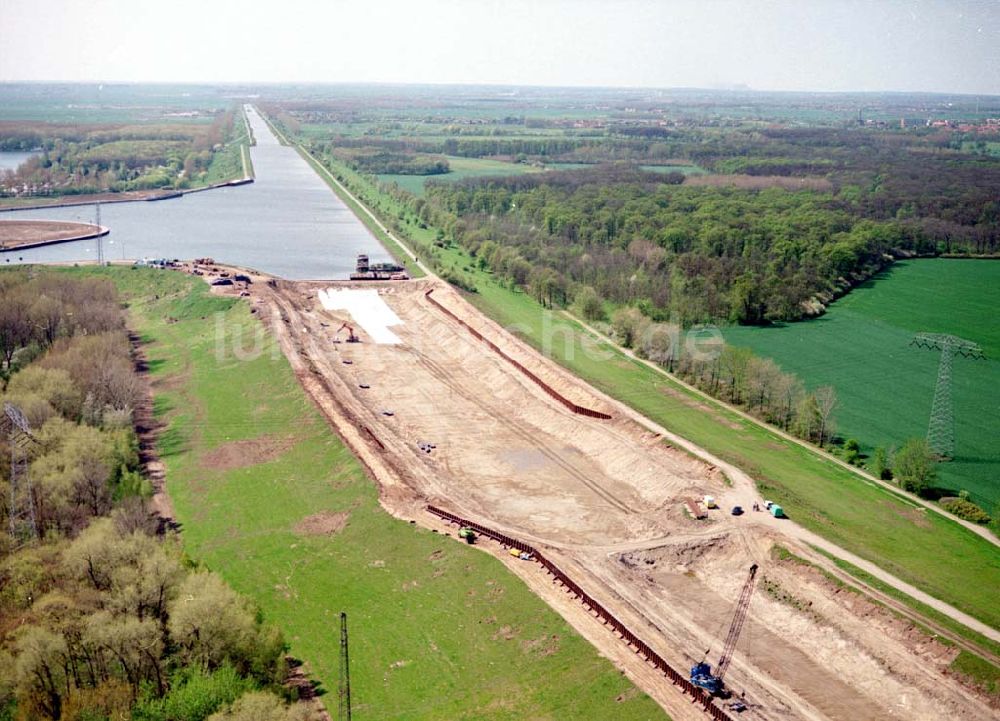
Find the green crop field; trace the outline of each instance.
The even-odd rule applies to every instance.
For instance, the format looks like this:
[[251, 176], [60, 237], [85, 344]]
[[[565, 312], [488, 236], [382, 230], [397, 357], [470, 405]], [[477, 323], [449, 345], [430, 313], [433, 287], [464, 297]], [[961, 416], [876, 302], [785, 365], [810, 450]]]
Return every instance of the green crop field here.
[[378, 176], [382, 182], [394, 182], [404, 189], [418, 196], [423, 195], [426, 181], [431, 180], [449, 182], [453, 182], [472, 177], [501, 176], [517, 175], [530, 172], [540, 172], [540, 168], [523, 164], [506, 162], [483, 158], [470, 158], [451, 156], [446, 156], [452, 171], [446, 174], [428, 176], [384, 174]]
[[938, 465], [941, 487], [951, 491], [968, 490], [973, 500], [992, 512], [1000, 500], [1000, 326], [995, 319], [1000, 303], [1000, 262], [956, 259], [925, 259], [900, 262], [878, 279], [865, 284], [838, 301], [819, 319], [772, 328], [735, 328], [724, 331], [727, 343], [751, 348], [756, 354], [773, 358], [785, 370], [797, 374], [810, 387], [833, 385], [840, 401], [835, 414], [840, 435], [857, 439], [866, 451], [876, 446], [900, 446], [906, 439], [926, 435], [938, 368], [939, 353], [909, 346], [915, 331], [949, 333], [977, 342], [987, 354], [987, 361], [955, 358], [953, 370], [953, 394], [956, 445], [955, 460]]
[[[293, 655], [304, 660], [336, 704], [340, 611], [347, 611], [350, 624], [352, 694], [356, 719], [664, 719], [664, 713], [490, 555], [390, 517], [378, 504], [376, 488], [307, 398], [270, 336], [261, 337], [260, 356], [239, 361], [231, 351], [218, 352], [217, 327], [224, 327], [229, 340], [242, 331], [246, 349], [259, 325], [244, 303], [210, 296], [204, 283], [170, 271], [111, 269], [72, 271], [108, 273], [130, 300], [130, 316], [145, 340], [155, 380], [155, 407], [166, 426], [160, 445], [186, 551], [257, 602], [265, 616], [283, 628]], [[343, 521], [343, 529], [323, 535], [296, 530], [306, 517], [322, 513]]]

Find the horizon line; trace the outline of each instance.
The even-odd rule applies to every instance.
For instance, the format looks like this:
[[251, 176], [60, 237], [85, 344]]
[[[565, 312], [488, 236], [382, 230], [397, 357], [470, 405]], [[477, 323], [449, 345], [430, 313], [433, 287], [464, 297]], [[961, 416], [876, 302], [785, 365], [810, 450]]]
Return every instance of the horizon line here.
[[30, 79], [0, 79], [0, 85], [109, 85], [113, 86], [144, 85], [184, 85], [196, 87], [229, 86], [343, 86], [432, 87], [474, 88], [479, 87], [526, 89], [548, 89], [695, 92], [769, 94], [844, 95], [931, 95], [988, 98], [1000, 98], [1000, 93], [936, 90], [867, 90], [765, 89], [737, 84], [716, 87], [693, 85], [661, 86], [653, 85], [632, 85], [538, 84], [482, 81], [414, 81], [378, 80], [139, 80], [111, 79], [92, 80]]

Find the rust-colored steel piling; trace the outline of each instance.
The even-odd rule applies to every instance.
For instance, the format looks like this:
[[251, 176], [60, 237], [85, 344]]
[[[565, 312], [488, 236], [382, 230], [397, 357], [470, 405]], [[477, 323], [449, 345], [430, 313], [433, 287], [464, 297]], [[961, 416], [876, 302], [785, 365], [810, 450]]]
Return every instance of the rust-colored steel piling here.
[[606, 626], [610, 626], [636, 653], [659, 670], [675, 685], [679, 686], [684, 693], [691, 697], [693, 703], [699, 703], [715, 721], [733, 721], [732, 717], [713, 703], [712, 697], [670, 666], [664, 659], [605, 608], [588, 594], [575, 582], [534, 547], [500, 532], [433, 506], [427, 506], [428, 512], [451, 523], [471, 528], [481, 535], [492, 539], [504, 546], [528, 553], [553, 577], [553, 581], [563, 586], [567, 593], [571, 593], [583, 603]]
[[433, 289], [429, 289], [424, 296], [436, 307], [461, 325], [478, 340], [479, 340], [530, 379], [550, 396], [568, 409], [577, 414], [598, 419], [611, 419], [611, 415], [582, 406], [578, 405], [562, 395], [521, 363], [511, 357], [490, 340], [486, 338], [478, 331], [432, 297]]

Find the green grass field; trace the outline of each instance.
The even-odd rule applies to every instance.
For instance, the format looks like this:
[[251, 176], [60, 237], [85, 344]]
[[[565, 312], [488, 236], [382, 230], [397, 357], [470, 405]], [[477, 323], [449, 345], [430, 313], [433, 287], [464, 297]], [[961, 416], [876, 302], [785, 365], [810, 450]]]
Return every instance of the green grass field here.
[[[256, 600], [266, 617], [283, 628], [294, 655], [307, 661], [312, 675], [323, 683], [335, 708], [339, 649], [339, 612], [347, 611], [350, 625], [354, 717], [358, 719], [664, 719], [665, 715], [493, 557], [447, 538], [393, 519], [378, 506], [376, 488], [304, 394], [287, 363], [268, 335], [257, 358], [245, 361], [217, 351], [217, 322], [249, 339], [259, 325], [243, 303], [211, 297], [202, 283], [174, 272], [112, 269], [80, 271], [108, 273], [131, 300], [131, 318], [143, 335], [156, 381], [156, 408], [167, 425], [161, 441], [168, 482], [187, 552], [224, 576], [238, 590]], [[346, 526], [336, 535], [306, 535], [294, 529], [305, 517], [322, 512], [346, 514]]]
[[392, 182], [417, 196], [422, 196], [425, 191], [425, 183], [429, 180], [448, 182], [456, 182], [466, 178], [517, 175], [532, 172], [541, 172], [540, 168], [523, 164], [506, 162], [482, 158], [470, 158], [451, 156], [446, 156], [452, 171], [446, 174], [425, 176], [384, 174], [377, 176], [382, 182]]
[[724, 331], [729, 344], [749, 347], [758, 355], [774, 358], [784, 369], [798, 375], [810, 387], [833, 385], [840, 401], [835, 413], [840, 435], [857, 439], [868, 452], [875, 446], [900, 446], [906, 439], [926, 435], [940, 354], [908, 345], [916, 331], [950, 333], [979, 343], [989, 359], [977, 361], [959, 357], [954, 360], [953, 375], [956, 459], [939, 465], [940, 485], [952, 491], [967, 489], [973, 499], [991, 512], [1000, 501], [1000, 325], [996, 321], [996, 310], [1000, 305], [1000, 262], [953, 259], [923, 259], [898, 263], [881, 277], [860, 287], [838, 301], [819, 319], [772, 328], [734, 328]]
[[[499, 285], [490, 274], [477, 270], [466, 253], [455, 247], [433, 250], [437, 269], [461, 271], [475, 283], [479, 292], [466, 296], [485, 313], [587, 381], [673, 431], [753, 475], [762, 494], [781, 504], [799, 523], [933, 595], [995, 627], [1000, 627], [1000, 609], [995, 601], [995, 589], [1000, 587], [1000, 554], [995, 546], [948, 519], [920, 510], [906, 498], [866, 481], [852, 472], [721, 407], [693, 396], [680, 385], [591, 338], [579, 325], [560, 314], [546, 314], [532, 298]], [[376, 199], [386, 217], [403, 217], [402, 224], [424, 257], [436, 236], [434, 228], [420, 228], [400, 203], [366, 185], [364, 179], [354, 173], [351, 185], [370, 201]], [[596, 346], [608, 360], [598, 360], [584, 350]], [[556, 341], [546, 345], [545, 337]]]

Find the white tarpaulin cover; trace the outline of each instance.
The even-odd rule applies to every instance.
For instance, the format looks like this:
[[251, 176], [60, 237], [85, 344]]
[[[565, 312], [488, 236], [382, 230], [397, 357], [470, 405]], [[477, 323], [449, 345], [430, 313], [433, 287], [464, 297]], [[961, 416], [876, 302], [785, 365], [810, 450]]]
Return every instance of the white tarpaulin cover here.
[[403, 323], [378, 293], [376, 289], [331, 288], [317, 292], [324, 309], [347, 311], [358, 325], [367, 333], [376, 344], [401, 344], [399, 337], [389, 329], [389, 326], [401, 325]]

